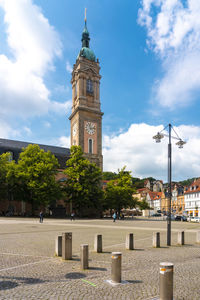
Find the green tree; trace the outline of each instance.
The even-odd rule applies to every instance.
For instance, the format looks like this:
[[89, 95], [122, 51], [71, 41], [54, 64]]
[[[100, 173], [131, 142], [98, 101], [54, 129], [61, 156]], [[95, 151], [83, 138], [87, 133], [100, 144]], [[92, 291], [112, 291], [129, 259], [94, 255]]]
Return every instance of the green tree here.
[[101, 205], [103, 197], [103, 192], [101, 187], [102, 173], [100, 169], [95, 164], [91, 163], [83, 156], [83, 152], [80, 146], [72, 146], [70, 150], [71, 155], [70, 159], [66, 163], [67, 167], [64, 172], [67, 176], [67, 179], [65, 189], [68, 201], [72, 203], [74, 208], [78, 211], [79, 215], [84, 215], [85, 211], [89, 209], [96, 209], [101, 210]]
[[[57, 175], [59, 165], [57, 159], [50, 151], [46, 152], [37, 145], [30, 145], [21, 151], [17, 168], [16, 175], [17, 179], [25, 199], [23, 200], [29, 201], [32, 205], [32, 213], [40, 205], [46, 206], [54, 202], [61, 197], [61, 189], [59, 184], [56, 180], [56, 173]], [[10, 174], [10, 178], [12, 178], [13, 174]]]
[[136, 199], [132, 197], [132, 196], [135, 191], [132, 184], [132, 179], [129, 171], [125, 171], [126, 166], [118, 172], [118, 178], [114, 180], [109, 181], [106, 188], [105, 193], [105, 200], [107, 204], [107, 208], [113, 209], [119, 212], [117, 213], [120, 214], [121, 209], [124, 208], [130, 207], [131, 208], [135, 207], [136, 203], [137, 203]]
[[4, 154], [0, 155], [0, 199], [5, 199], [7, 196], [8, 192], [7, 179], [7, 175], [9, 167], [9, 153], [2, 153]]
[[146, 200], [141, 200], [143, 201], [139, 201], [138, 200], [137, 205], [140, 209], [141, 210], [150, 209], [150, 207]]
[[103, 174], [102, 179], [105, 180], [112, 180], [118, 178], [118, 174], [117, 174], [114, 172], [106, 171], [108, 172], [103, 172]]

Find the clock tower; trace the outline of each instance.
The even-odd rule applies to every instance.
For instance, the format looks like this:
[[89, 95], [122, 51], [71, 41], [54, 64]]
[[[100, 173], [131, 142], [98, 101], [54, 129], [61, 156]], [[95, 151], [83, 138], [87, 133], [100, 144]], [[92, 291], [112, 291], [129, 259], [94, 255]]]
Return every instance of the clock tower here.
[[102, 114], [100, 106], [100, 81], [101, 77], [99, 73], [100, 69], [99, 62], [96, 58], [93, 51], [90, 49], [89, 44], [90, 39], [87, 27], [86, 16], [85, 19], [85, 24], [82, 36], [82, 47], [79, 53], [73, 68], [71, 84], [72, 84], [72, 112], [69, 118], [71, 122], [71, 145], [81, 145], [85, 157], [102, 169], [103, 169], [102, 142]]

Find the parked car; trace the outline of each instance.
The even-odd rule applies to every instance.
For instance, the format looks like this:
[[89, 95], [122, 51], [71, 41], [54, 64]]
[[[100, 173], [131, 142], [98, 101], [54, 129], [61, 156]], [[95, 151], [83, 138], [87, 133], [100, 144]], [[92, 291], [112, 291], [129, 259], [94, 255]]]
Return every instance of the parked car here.
[[177, 215], [176, 217], [175, 215], [175, 221], [182, 221], [182, 216]]
[[175, 217], [175, 221], [187, 221], [187, 220], [186, 216], [182, 216], [178, 215], [176, 216]]
[[198, 217], [191, 217], [191, 222], [200, 222], [200, 218]]
[[152, 214], [152, 217], [161, 217], [162, 216], [161, 213], [156, 213]]

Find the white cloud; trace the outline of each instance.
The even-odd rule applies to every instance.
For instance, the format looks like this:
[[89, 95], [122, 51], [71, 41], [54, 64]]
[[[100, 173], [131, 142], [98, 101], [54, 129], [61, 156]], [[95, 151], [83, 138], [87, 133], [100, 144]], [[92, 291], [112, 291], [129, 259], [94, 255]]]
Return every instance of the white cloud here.
[[32, 132], [30, 128], [26, 126], [22, 129], [24, 129], [24, 131], [27, 135], [31, 135]]
[[47, 128], [51, 128], [51, 123], [47, 121], [44, 122], [44, 127]]
[[73, 70], [73, 69], [69, 61], [67, 61], [66, 64], [66, 68], [67, 72], [71, 74]]
[[4, 12], [4, 20], [6, 27], [7, 41], [10, 53], [0, 55], [0, 97], [1, 113], [5, 118], [15, 116], [17, 111], [18, 117], [31, 117], [46, 114], [50, 111], [56, 112], [65, 110], [69, 107], [64, 103], [58, 103], [50, 100], [50, 92], [44, 82], [44, 76], [46, 72], [54, 68], [53, 63], [54, 58], [61, 55], [62, 46], [58, 35], [54, 28], [50, 25], [48, 20], [44, 16], [38, 6], [34, 5], [32, 0], [20, 0], [16, 1], [10, 0], [0, 0], [0, 7]]
[[70, 135], [69, 137], [65, 136], [62, 136], [58, 139], [57, 144], [58, 146], [63, 147], [70, 148]]
[[[152, 126], [144, 123], [142, 124], [132, 124], [128, 130], [128, 131], [112, 137], [106, 136], [103, 137], [103, 149], [104, 171], [116, 171], [126, 165], [128, 170], [132, 170], [132, 176], [144, 178], [150, 176], [167, 181], [167, 159], [168, 139], [166, 138], [159, 144], [155, 143], [152, 137], [164, 127], [162, 126]], [[175, 145], [176, 140], [173, 141], [172, 152], [172, 180], [179, 180], [191, 177], [200, 177], [200, 158], [199, 154], [200, 144], [200, 127], [182, 125], [174, 128], [181, 138], [187, 139], [187, 143], [182, 150]]]
[[147, 32], [148, 38], [147, 43], [161, 59], [163, 63], [164, 76], [155, 83], [153, 97], [158, 101], [161, 106], [173, 109], [179, 106], [188, 105], [193, 101], [197, 99], [197, 94], [200, 90], [200, 17], [200, 2], [195, 0], [189, 0], [185, 1], [181, 0], [142, 0], [142, 7], [139, 11], [139, 23], [147, 28]]

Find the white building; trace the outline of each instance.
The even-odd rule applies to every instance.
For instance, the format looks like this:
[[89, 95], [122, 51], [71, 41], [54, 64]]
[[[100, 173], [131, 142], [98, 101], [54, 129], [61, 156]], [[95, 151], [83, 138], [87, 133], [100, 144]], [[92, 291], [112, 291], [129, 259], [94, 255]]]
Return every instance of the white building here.
[[160, 192], [153, 192], [149, 191], [151, 192], [147, 193], [146, 200], [150, 207], [153, 208], [154, 212], [156, 213], [156, 212], [161, 210], [161, 205], [162, 193]]
[[185, 210], [189, 216], [196, 216], [200, 217], [200, 178], [196, 180], [186, 189], [186, 190], [184, 194], [185, 208]]

